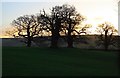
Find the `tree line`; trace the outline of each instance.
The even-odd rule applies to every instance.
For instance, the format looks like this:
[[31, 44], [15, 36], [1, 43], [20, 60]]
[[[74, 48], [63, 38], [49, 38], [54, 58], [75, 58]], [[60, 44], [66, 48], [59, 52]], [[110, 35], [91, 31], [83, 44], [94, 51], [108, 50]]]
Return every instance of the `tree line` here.
[[[36, 15], [27, 15], [21, 16], [16, 19], [12, 21], [12, 26], [15, 28], [11, 35], [18, 38], [24, 38], [26, 39], [25, 43], [27, 44], [27, 47], [31, 47], [31, 42], [32, 42], [34, 37], [38, 37], [49, 34], [51, 37], [51, 46], [49, 47], [56, 48], [58, 47], [57, 42], [58, 44], [58, 40], [61, 36], [65, 36], [68, 45], [67, 46], [68, 48], [72, 48], [73, 47], [73, 43], [75, 36], [76, 35], [80, 36], [82, 33], [87, 34], [87, 29], [88, 29], [92, 26], [89, 24], [84, 24], [83, 26], [82, 22], [83, 22], [87, 19], [84, 16], [77, 12], [75, 7], [67, 4], [62, 4], [64, 5], [52, 7], [50, 14], [49, 13], [48, 15], [44, 9], [40, 11], [40, 13]], [[117, 31], [112, 24], [105, 22], [105, 23], [98, 25], [97, 33], [98, 32], [102, 34], [99, 37], [99, 43], [104, 45], [105, 49], [107, 50], [109, 45], [112, 44], [113, 44], [114, 39], [113, 34], [117, 33]], [[8, 31], [6, 32], [10, 34], [10, 32]]]

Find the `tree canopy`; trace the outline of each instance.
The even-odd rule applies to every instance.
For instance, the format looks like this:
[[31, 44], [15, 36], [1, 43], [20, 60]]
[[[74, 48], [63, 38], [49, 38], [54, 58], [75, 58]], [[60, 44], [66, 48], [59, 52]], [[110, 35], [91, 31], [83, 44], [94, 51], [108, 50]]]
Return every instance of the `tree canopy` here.
[[31, 41], [33, 40], [33, 36], [34, 37], [41, 35], [40, 33], [42, 32], [41, 26], [42, 25], [37, 22], [37, 17], [34, 15], [23, 15], [25, 16], [21, 16], [17, 18], [17, 19], [12, 22], [12, 24], [17, 30], [17, 34], [15, 34], [16, 36], [14, 37], [25, 38], [26, 40], [25, 42], [29, 48], [31, 45]]

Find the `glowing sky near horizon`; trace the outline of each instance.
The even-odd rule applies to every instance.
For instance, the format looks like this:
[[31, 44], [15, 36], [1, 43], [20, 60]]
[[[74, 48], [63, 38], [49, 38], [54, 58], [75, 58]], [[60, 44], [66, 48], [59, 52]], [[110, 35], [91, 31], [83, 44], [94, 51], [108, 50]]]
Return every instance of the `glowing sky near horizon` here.
[[25, 1], [19, 0], [17, 3], [17, 0], [2, 0], [2, 24], [0, 24], [1, 28], [6, 28], [10, 27], [10, 23], [15, 19], [20, 16], [25, 15], [35, 14], [39, 13], [40, 10], [44, 9], [48, 12], [50, 11], [49, 9], [57, 5], [68, 4], [73, 5], [75, 6], [77, 11], [82, 14], [82, 15], [87, 17], [87, 19], [86, 23], [91, 24], [94, 26], [90, 29], [94, 32], [95, 29], [98, 24], [105, 22], [105, 21], [110, 22], [114, 25], [117, 30], [118, 28], [118, 8], [117, 4], [118, 0], [39, 0], [41, 1], [37, 0], [23, 0]]

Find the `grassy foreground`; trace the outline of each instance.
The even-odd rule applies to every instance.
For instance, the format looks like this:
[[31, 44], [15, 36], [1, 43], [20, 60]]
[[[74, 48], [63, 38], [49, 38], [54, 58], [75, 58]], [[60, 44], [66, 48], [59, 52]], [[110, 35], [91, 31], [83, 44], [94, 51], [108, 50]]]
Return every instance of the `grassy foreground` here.
[[74, 48], [73, 49], [63, 48], [54, 49], [48, 48], [40, 48], [34, 47], [30, 48], [22, 47], [3, 47], [2, 55], [3, 61], [2, 61], [3, 66], [2, 70], [3, 76], [118, 76], [118, 57], [116, 53], [112, 51], [108, 52], [96, 50], [85, 50]]

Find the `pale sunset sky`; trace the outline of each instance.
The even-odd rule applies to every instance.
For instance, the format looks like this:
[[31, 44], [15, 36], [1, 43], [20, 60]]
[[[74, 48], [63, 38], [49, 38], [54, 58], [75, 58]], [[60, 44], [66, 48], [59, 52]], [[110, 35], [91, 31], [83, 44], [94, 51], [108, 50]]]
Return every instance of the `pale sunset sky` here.
[[12, 21], [20, 16], [25, 15], [35, 14], [39, 13], [40, 10], [45, 9], [49, 14], [50, 8], [51, 8], [57, 5], [61, 5], [66, 4], [74, 5], [75, 6], [77, 11], [81, 14], [87, 18], [87, 19], [86, 23], [91, 24], [94, 26], [89, 30], [93, 32], [90, 33], [94, 33], [95, 28], [96, 30], [97, 25], [102, 23], [105, 22], [109, 22], [113, 24], [118, 31], [118, 0], [2, 0], [0, 4], [0, 8], [2, 8], [2, 10], [0, 12], [0, 17], [2, 17], [2, 22], [0, 22], [0, 30], [4, 30], [3, 31], [10, 28], [11, 26], [10, 24]]

